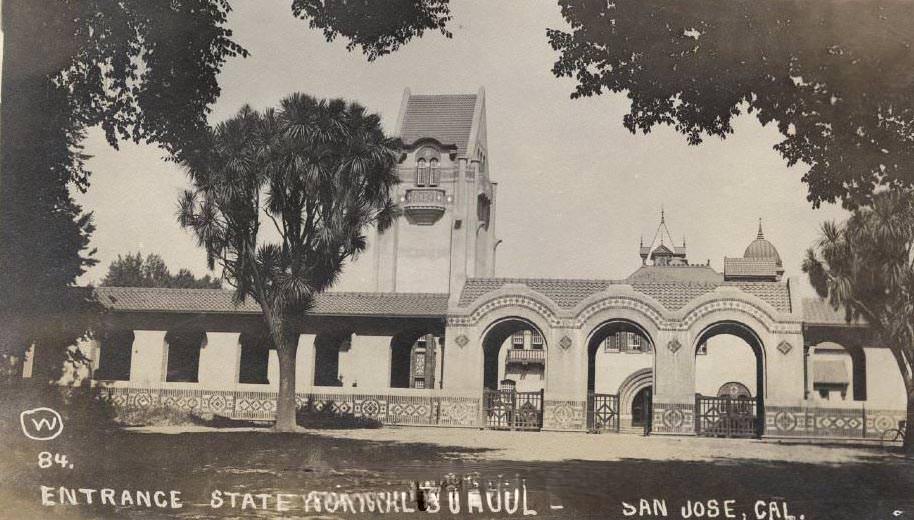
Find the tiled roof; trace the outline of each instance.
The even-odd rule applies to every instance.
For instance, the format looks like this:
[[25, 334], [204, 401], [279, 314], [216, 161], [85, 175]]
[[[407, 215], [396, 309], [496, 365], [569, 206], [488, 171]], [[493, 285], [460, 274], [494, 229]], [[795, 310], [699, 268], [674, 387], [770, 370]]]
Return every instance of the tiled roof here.
[[849, 384], [849, 379], [845, 362], [842, 360], [827, 360], [815, 359], [813, 365], [813, 383], [836, 384]]
[[[219, 289], [180, 289], [113, 287], [98, 287], [96, 291], [102, 304], [111, 310], [120, 311], [172, 312], [181, 313], [244, 313], [257, 314], [261, 312], [259, 305], [249, 298], [238, 307], [232, 301], [232, 291]], [[380, 316], [443, 317], [447, 314], [448, 295], [437, 293], [376, 293], [326, 292], [317, 296], [311, 314], [338, 316], [353, 315], [357, 316], [374, 315]]]
[[772, 258], [733, 258], [725, 257], [724, 262], [724, 278], [739, 277], [773, 277], [777, 276], [779, 270], [776, 259]]
[[831, 325], [856, 326], [865, 326], [866, 322], [860, 318], [849, 323], [847, 322], [844, 308], [834, 309], [829, 302], [820, 298], [805, 298], [802, 300], [803, 314], [803, 321], [808, 324]]
[[475, 94], [467, 95], [409, 95], [400, 133], [400, 137], [404, 143], [411, 144], [422, 138], [433, 138], [445, 145], [455, 145], [459, 155], [466, 155], [477, 98]]
[[558, 279], [469, 279], [464, 286], [458, 302], [459, 307], [467, 307], [486, 294], [510, 284], [522, 284], [554, 301], [561, 308], [568, 309], [572, 308], [591, 295], [601, 292], [614, 284], [629, 284], [637, 291], [656, 299], [667, 309], [673, 311], [680, 309], [693, 300], [722, 286], [736, 287], [765, 301], [781, 312], [790, 312], [790, 297], [787, 285], [779, 282], [723, 282], [721, 275], [710, 268], [703, 266], [657, 267], [650, 266], [640, 269], [627, 280]]
[[673, 266], [642, 266], [628, 277], [629, 283], [644, 282], [684, 282], [707, 283], [719, 283], [723, 281], [723, 276], [719, 273], [709, 266], [701, 265], [675, 265]]

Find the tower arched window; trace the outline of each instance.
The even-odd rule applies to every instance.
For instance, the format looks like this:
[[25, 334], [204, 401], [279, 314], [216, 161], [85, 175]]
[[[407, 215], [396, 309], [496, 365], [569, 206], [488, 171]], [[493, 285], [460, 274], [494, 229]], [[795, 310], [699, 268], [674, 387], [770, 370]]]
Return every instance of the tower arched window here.
[[417, 186], [424, 186], [428, 184], [429, 178], [429, 174], [428, 163], [424, 158], [420, 158], [417, 162], [417, 177], [416, 182]]
[[429, 161], [430, 167], [429, 184], [432, 186], [437, 186], [440, 182], [439, 162], [437, 158], [433, 158]]

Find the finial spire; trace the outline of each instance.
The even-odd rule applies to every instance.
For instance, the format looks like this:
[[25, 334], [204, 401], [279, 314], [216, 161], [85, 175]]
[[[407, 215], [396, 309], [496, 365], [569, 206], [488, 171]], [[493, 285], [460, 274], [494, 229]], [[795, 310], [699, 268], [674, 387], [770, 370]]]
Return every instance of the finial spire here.
[[762, 228], [762, 218], [759, 218], [759, 225], [758, 230], [757, 239], [764, 239], [764, 236]]
[[665, 213], [663, 205], [661, 205], [661, 224], [664, 224], [665, 222]]

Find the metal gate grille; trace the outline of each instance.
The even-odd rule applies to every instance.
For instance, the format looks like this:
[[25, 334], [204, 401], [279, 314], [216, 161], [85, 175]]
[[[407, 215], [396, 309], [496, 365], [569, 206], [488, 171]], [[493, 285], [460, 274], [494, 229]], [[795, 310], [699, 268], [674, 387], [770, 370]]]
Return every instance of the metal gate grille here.
[[529, 392], [518, 392], [512, 389], [495, 390], [485, 389], [484, 394], [484, 415], [485, 427], [492, 429], [519, 430], [539, 431], [542, 427], [543, 415], [543, 391]]
[[610, 394], [602, 394], [588, 393], [588, 431], [602, 432], [606, 431], [619, 432], [619, 399], [618, 395]]
[[757, 409], [758, 403], [756, 398], [707, 397], [699, 395], [696, 398], [696, 434], [703, 436], [728, 437], [756, 437], [760, 435], [759, 424]]

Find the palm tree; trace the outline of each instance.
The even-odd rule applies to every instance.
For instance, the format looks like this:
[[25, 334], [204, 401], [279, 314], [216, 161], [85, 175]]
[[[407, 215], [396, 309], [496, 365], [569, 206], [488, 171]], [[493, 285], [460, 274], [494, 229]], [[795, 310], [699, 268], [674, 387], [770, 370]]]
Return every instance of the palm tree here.
[[821, 237], [815, 249], [808, 250], [803, 267], [816, 291], [836, 309], [844, 307], [847, 321], [863, 317], [881, 340], [892, 352], [904, 381], [907, 397], [907, 434], [905, 438], [905, 452], [914, 454], [914, 437], [911, 433], [914, 422], [914, 303], [914, 192], [898, 190], [882, 192], [876, 195], [872, 206], [859, 209], [843, 224], [828, 222], [823, 224]]
[[[246, 106], [234, 117], [212, 128], [183, 163], [194, 186], [180, 198], [179, 223], [195, 233], [198, 245], [206, 249], [210, 269], [219, 264], [238, 304], [250, 296], [259, 304], [279, 359], [280, 379], [275, 430], [290, 431], [295, 429], [295, 363], [300, 323], [312, 306], [315, 295], [333, 286], [345, 261], [366, 249], [365, 229], [376, 224], [383, 231], [396, 215], [397, 208], [390, 196], [390, 189], [398, 180], [396, 169], [401, 142], [382, 133], [379, 116], [367, 113], [364, 107], [341, 100], [318, 100], [303, 94], [292, 94], [281, 101], [280, 108], [257, 112]], [[270, 232], [260, 233], [264, 223]]]

